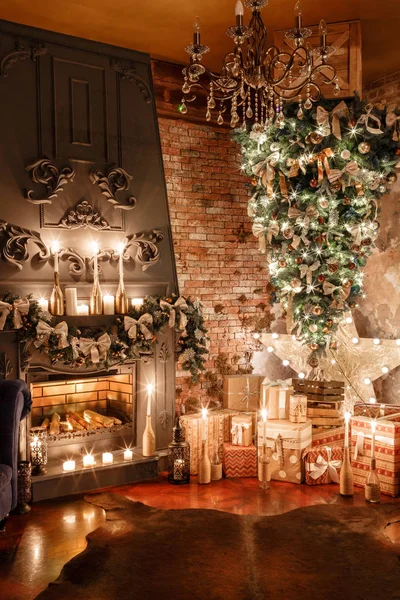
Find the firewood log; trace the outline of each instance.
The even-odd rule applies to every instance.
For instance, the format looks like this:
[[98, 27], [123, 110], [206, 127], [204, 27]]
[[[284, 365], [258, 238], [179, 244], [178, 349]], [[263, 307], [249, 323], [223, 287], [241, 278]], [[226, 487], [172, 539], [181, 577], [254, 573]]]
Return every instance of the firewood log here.
[[55, 411], [52, 416], [50, 425], [49, 430], [50, 435], [56, 435], [60, 433], [60, 416]]

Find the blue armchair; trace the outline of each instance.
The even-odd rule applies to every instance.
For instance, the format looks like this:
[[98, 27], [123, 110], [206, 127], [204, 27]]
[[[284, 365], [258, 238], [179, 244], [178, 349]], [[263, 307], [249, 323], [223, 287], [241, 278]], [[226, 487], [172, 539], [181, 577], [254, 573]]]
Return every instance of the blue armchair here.
[[19, 427], [19, 422], [29, 414], [32, 402], [31, 395], [25, 383], [19, 380], [11, 381], [0, 381], [0, 531], [4, 529], [5, 522], [9, 514], [17, 505], [18, 461]]

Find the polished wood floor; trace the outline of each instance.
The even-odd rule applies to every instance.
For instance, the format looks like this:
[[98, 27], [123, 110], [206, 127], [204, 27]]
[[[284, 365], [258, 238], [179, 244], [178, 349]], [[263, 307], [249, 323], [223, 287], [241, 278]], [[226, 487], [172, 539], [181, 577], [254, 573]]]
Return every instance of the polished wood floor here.
[[[86, 547], [86, 535], [101, 525], [105, 519], [104, 511], [84, 501], [82, 495], [36, 503], [28, 515], [10, 517], [5, 534], [0, 534], [0, 600], [31, 600], [52, 581], [57, 578], [64, 564]], [[230, 512], [235, 514], [276, 515], [301, 507], [319, 504], [365, 505], [363, 490], [355, 488], [355, 496], [349, 499], [342, 498], [336, 485], [314, 486], [298, 485], [272, 482], [271, 489], [265, 492], [259, 489], [257, 479], [226, 479], [203, 486], [197, 484], [197, 478], [192, 478], [190, 485], [176, 486], [169, 485], [164, 473], [156, 480], [106, 490], [158, 508], [169, 509], [195, 508], [212, 509]], [[392, 542], [400, 543], [400, 526], [391, 531]], [[400, 507], [400, 499], [396, 500], [382, 496], [382, 502], [398, 502]]]

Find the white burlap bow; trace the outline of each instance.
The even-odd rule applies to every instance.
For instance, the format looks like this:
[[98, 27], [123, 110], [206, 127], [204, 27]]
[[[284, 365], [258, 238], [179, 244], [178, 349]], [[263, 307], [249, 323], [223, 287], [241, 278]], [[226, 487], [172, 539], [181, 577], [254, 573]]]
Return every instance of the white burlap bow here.
[[264, 254], [266, 251], [266, 240], [265, 235], [267, 235], [267, 240], [270, 245], [273, 236], [278, 235], [279, 231], [279, 226], [278, 221], [272, 220], [269, 226], [265, 227], [262, 223], [254, 223], [252, 227], [252, 232], [254, 236], [258, 238], [259, 242], [259, 251]]
[[354, 161], [350, 161], [342, 170], [338, 169], [331, 169], [328, 175], [328, 179], [331, 184], [339, 180], [344, 174], [348, 174], [351, 178], [355, 178], [359, 170], [358, 164]]
[[148, 340], [152, 338], [153, 336], [152, 332], [147, 328], [153, 324], [153, 318], [151, 314], [145, 313], [137, 320], [127, 316], [124, 317], [124, 330], [128, 332], [128, 337], [131, 339], [136, 339], [138, 330], [142, 333], [145, 339]]
[[322, 455], [319, 455], [315, 463], [306, 463], [310, 471], [309, 474], [311, 478], [315, 480], [322, 476], [327, 470], [328, 476], [328, 482], [339, 483], [339, 477], [337, 469], [341, 468], [342, 464], [342, 460], [332, 460], [331, 458], [332, 452], [331, 448], [327, 446], [326, 448], [328, 460], [325, 460]]
[[244, 431], [247, 430], [251, 427], [251, 423], [243, 422], [236, 422], [232, 424], [231, 432], [232, 436], [232, 443], [236, 445], [242, 445], [243, 441], [243, 439]]
[[90, 352], [90, 357], [93, 364], [98, 364], [101, 360], [105, 360], [108, 351], [111, 345], [111, 340], [110, 336], [106, 333], [104, 333], [96, 340], [88, 338], [81, 338], [79, 344], [80, 349], [84, 356], [88, 356]]
[[300, 271], [300, 277], [302, 278], [306, 277], [306, 281], [308, 287], [312, 284], [312, 276], [313, 272], [317, 270], [321, 265], [320, 261], [315, 261], [313, 264], [309, 265], [300, 265], [299, 269]]
[[[370, 133], [374, 135], [379, 135], [385, 133], [381, 129], [381, 120], [375, 115], [371, 113], [374, 108], [374, 104], [366, 104], [368, 105], [365, 107], [366, 113], [362, 115], [357, 121], [357, 125], [361, 124], [364, 125], [366, 130]], [[370, 121], [373, 121], [376, 125], [376, 127], [371, 127], [369, 124]]]
[[327, 136], [331, 134], [331, 130], [330, 117], [332, 120], [332, 133], [338, 140], [342, 140], [341, 133], [340, 122], [340, 118], [348, 117], [349, 113], [346, 103], [342, 100], [330, 113], [321, 106], [317, 106], [317, 111], [316, 120], [319, 126], [322, 135]]
[[183, 297], [179, 297], [173, 305], [164, 300], [160, 300], [160, 305], [161, 309], [167, 311], [169, 314], [169, 327], [173, 328], [178, 320], [178, 327], [181, 331], [185, 330], [187, 323], [187, 317], [184, 312], [188, 307], [187, 303]]
[[69, 346], [68, 337], [68, 327], [67, 322], [63, 321], [58, 324], [53, 328], [49, 324], [42, 320], [39, 320], [36, 329], [37, 339], [34, 343], [34, 347], [38, 348], [48, 341], [51, 334], [57, 335], [58, 339], [58, 348], [63, 349]]
[[311, 242], [310, 241], [306, 236], [305, 234], [304, 234], [300, 236], [296, 234], [294, 234], [294, 235], [291, 242], [291, 246], [295, 249], [297, 249], [300, 244], [301, 240], [303, 242], [305, 246], [309, 246]]
[[72, 351], [73, 360], [77, 360], [79, 357], [79, 338], [75, 337], [72, 337], [70, 343]]
[[15, 300], [12, 305], [6, 302], [0, 301], [0, 330], [3, 330], [5, 325], [6, 320], [9, 314], [13, 311], [13, 324], [15, 329], [18, 329], [22, 327], [22, 315], [28, 314], [30, 304], [28, 298], [24, 298]]

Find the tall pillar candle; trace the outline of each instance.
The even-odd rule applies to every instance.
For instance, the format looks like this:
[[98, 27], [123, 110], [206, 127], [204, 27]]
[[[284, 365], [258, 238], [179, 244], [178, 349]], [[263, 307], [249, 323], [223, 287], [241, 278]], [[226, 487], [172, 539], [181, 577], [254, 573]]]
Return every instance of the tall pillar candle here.
[[74, 316], [78, 315], [78, 314], [77, 292], [76, 288], [66, 288], [65, 290], [66, 310], [66, 314], [70, 316]]
[[114, 315], [115, 313], [115, 305], [114, 296], [109, 294], [105, 294], [103, 298], [103, 311], [104, 315]]
[[376, 425], [376, 421], [375, 419], [371, 421], [372, 442], [371, 445], [371, 459], [375, 459], [375, 439]]

